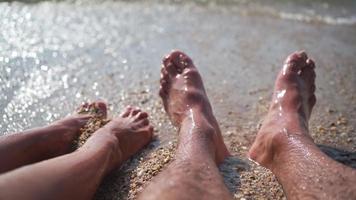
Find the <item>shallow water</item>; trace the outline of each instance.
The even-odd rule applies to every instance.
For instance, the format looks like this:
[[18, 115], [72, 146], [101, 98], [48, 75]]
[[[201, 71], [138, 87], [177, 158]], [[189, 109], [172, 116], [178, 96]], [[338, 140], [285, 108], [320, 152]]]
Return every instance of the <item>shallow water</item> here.
[[[92, 3], [78, 1], [74, 2], [42, 2], [33, 4], [13, 3], [0, 3], [0, 110], [0, 135], [46, 124], [71, 113], [82, 101], [104, 99], [111, 104], [112, 113], [116, 113], [128, 104], [136, 105], [151, 113], [151, 118], [156, 128], [158, 137], [157, 144], [165, 144], [175, 137], [175, 131], [166, 118], [157, 94], [161, 58], [173, 49], [180, 49], [191, 55], [203, 76], [211, 100], [226, 141], [234, 155], [243, 156], [250, 145], [261, 121], [266, 112], [276, 74], [282, 66], [283, 59], [293, 51], [303, 49], [316, 61], [318, 102], [314, 111], [311, 126], [313, 136], [318, 143], [335, 146], [352, 151], [356, 150], [356, 134], [354, 128], [356, 124], [356, 38], [355, 1], [341, 1], [337, 4], [331, 2], [287, 1], [200, 1], [196, 4], [189, 1], [140, 1], [128, 2], [124, 1]], [[336, 122], [341, 115], [348, 120], [344, 127]], [[320, 127], [325, 129], [324, 133], [319, 133]], [[329, 127], [337, 127], [336, 131]]]

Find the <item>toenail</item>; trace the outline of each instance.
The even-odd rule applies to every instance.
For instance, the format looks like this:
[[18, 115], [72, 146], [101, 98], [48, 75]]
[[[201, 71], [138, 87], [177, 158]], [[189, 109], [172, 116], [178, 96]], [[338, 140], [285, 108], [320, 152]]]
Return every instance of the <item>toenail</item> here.
[[315, 66], [315, 65], [312, 59], [308, 58], [306, 62], [310, 67], [314, 68]]
[[307, 55], [305, 51], [303, 50], [299, 52], [300, 57], [304, 59], [305, 61], [307, 59]]

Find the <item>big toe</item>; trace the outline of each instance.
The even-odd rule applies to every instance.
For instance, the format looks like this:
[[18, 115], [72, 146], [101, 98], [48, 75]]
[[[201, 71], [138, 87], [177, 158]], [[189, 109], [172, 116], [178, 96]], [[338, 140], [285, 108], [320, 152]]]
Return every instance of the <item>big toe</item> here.
[[77, 113], [81, 115], [99, 115], [103, 117], [106, 117], [107, 115], [107, 104], [103, 101], [99, 100], [91, 103], [85, 102], [78, 108], [76, 110]]
[[286, 76], [295, 74], [296, 73], [300, 73], [300, 72], [307, 64], [306, 62], [308, 58], [306, 53], [304, 51], [301, 51], [290, 54], [284, 62], [283, 71], [283, 75], [287, 75]]
[[181, 74], [185, 68], [193, 67], [193, 63], [191, 58], [183, 52], [178, 50], [173, 50], [169, 55], [165, 57], [165, 60], [169, 61], [172, 63], [176, 70], [178, 74]]
[[293, 53], [287, 57], [284, 63], [283, 67], [278, 76], [276, 80], [276, 83], [275, 88], [277, 89], [284, 88], [289, 84], [297, 82], [297, 79], [302, 71], [307, 65], [306, 61], [308, 60], [307, 55], [304, 51], [301, 51]]
[[101, 115], [102, 117], [106, 118], [107, 116], [107, 106], [106, 102], [100, 100], [95, 102], [94, 101], [94, 106], [96, 109], [96, 113]]
[[[177, 68], [173, 62], [171, 56], [169, 55], [165, 57], [164, 56], [162, 69], [161, 71], [163, 75], [168, 75], [167, 79], [168, 78], [171, 78], [176, 76], [179, 72], [180, 69]], [[164, 72], [166, 73], [163, 73]], [[164, 79], [164, 76], [163, 77]]]
[[126, 116], [127, 118], [133, 109], [131, 106], [127, 106], [124, 111], [120, 114], [120, 116], [125, 118]]
[[170, 77], [174, 75], [173, 73], [169, 74], [164, 64], [161, 69], [160, 87], [160, 89], [159, 93], [161, 97], [163, 97], [169, 94], [168, 93], [168, 92], [170, 85], [171, 82]]

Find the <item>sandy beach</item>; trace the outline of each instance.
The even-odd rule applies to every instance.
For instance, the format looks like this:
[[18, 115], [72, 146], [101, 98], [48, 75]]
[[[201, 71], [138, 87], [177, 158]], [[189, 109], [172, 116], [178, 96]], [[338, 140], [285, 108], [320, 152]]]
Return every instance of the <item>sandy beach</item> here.
[[246, 153], [251, 145], [267, 111], [272, 93], [273, 83], [285, 57], [294, 51], [303, 49], [316, 61], [316, 89], [317, 103], [313, 112], [310, 124], [311, 135], [323, 151], [333, 158], [356, 169], [356, 27], [355, 2], [345, 0], [338, 3], [298, 1], [219, 1], [148, 1], [115, 1], [89, 2], [73, 1], [24, 3], [20, 2], [0, 3], [0, 111], [0, 135], [44, 125], [70, 114], [83, 101], [102, 99], [108, 102], [111, 117], [128, 105], [138, 106], [150, 114], [150, 119], [155, 128], [155, 140], [144, 150], [104, 180], [94, 199], [132, 199], [168, 164], [173, 160], [177, 134], [165, 113], [158, 95], [161, 58], [173, 49], [180, 49], [192, 57], [202, 76], [225, 141], [232, 155], [219, 167], [226, 184], [236, 199], [285, 199], [282, 189], [273, 175], [268, 170], [254, 164], [246, 158]]

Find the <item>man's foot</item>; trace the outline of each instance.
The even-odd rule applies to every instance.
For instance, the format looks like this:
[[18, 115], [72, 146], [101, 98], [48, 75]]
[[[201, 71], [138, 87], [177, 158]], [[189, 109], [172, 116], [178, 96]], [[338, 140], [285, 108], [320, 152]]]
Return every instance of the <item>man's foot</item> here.
[[276, 79], [274, 92], [269, 112], [248, 154], [249, 158], [266, 167], [269, 168], [277, 153], [286, 149], [284, 147], [290, 143], [290, 138], [297, 137], [301, 137], [308, 140], [312, 140], [308, 132], [308, 123], [312, 109], [316, 102], [316, 98], [314, 94], [315, 90], [315, 66], [313, 61], [307, 57], [306, 53], [302, 51], [291, 54], [285, 61], [283, 68]]
[[87, 141], [82, 148], [100, 147], [102, 145], [109, 145], [113, 152], [110, 165], [108, 170], [110, 171], [121, 164], [141, 149], [147, 144], [151, 141], [153, 133], [153, 127], [149, 124], [148, 115], [146, 112], [142, 112], [140, 109], [128, 107], [120, 116], [113, 119], [103, 127], [96, 131]]
[[[196, 128], [203, 134], [212, 134], [213, 146], [216, 162], [219, 163], [223, 161], [229, 154], [224, 142], [217, 122], [213, 114], [212, 109], [205, 91], [202, 79], [197, 69], [190, 58], [180, 51], [175, 51], [164, 58], [163, 65], [161, 70], [160, 91], [159, 93], [163, 101], [164, 107], [174, 125], [182, 129], [183, 122], [189, 123], [191, 129], [184, 132], [188, 134], [198, 134], [193, 132], [192, 129]], [[180, 135], [180, 142], [186, 141], [190, 143], [192, 139], [192, 137], [188, 135]]]

